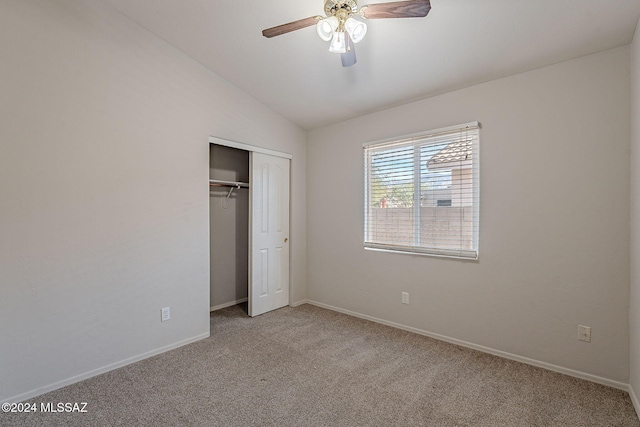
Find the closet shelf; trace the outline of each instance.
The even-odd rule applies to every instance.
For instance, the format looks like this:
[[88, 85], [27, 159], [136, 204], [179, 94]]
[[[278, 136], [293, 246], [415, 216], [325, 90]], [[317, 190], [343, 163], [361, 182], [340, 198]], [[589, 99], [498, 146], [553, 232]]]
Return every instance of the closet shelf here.
[[210, 179], [209, 181], [210, 187], [214, 186], [221, 187], [243, 188], [249, 188], [249, 183], [245, 182], [230, 181], [220, 180], [216, 180]]

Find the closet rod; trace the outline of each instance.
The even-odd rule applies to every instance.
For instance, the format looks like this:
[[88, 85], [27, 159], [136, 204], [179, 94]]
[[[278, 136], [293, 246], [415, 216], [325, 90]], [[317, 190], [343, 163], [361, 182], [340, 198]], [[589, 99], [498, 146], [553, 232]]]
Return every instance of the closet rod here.
[[220, 180], [213, 180], [209, 179], [210, 186], [228, 187], [237, 188], [249, 188], [249, 183], [243, 182], [228, 181]]

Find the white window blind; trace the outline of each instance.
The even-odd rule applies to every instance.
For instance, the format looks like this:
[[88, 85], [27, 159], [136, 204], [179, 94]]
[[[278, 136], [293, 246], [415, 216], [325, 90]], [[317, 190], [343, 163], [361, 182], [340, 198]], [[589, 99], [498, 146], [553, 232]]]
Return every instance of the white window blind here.
[[453, 127], [427, 132], [421, 135], [401, 138], [396, 140], [364, 145], [365, 185], [365, 248], [473, 259], [478, 259], [479, 194], [479, 123], [473, 122]]

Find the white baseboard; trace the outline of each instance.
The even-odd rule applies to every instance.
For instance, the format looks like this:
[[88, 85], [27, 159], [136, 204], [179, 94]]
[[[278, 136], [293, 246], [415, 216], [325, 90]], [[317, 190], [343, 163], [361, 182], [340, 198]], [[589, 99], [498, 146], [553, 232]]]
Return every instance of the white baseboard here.
[[629, 396], [634, 406], [636, 413], [640, 419], [640, 403], [634, 390], [632, 386], [630, 384], [628, 387]]
[[208, 332], [162, 347], [101, 367], [39, 388], [8, 398], [0, 403], [16, 403], [24, 401], [43, 394], [84, 380], [148, 358], [180, 347], [209, 337], [211, 333]]
[[[495, 349], [457, 339], [420, 329], [351, 311], [311, 300], [307, 300], [308, 304], [360, 318], [404, 330], [454, 344], [497, 356], [531, 365], [553, 371], [607, 386], [626, 391], [630, 391], [629, 384], [624, 383], [559, 366]], [[637, 400], [633, 402], [638, 412]]]
[[210, 312], [211, 312], [225, 308], [239, 304], [248, 301], [248, 298], [243, 298], [241, 299], [221, 304], [211, 307], [210, 308]]
[[299, 301], [291, 303], [290, 306], [292, 307], [296, 307], [304, 304], [309, 303], [309, 300], [305, 299]]

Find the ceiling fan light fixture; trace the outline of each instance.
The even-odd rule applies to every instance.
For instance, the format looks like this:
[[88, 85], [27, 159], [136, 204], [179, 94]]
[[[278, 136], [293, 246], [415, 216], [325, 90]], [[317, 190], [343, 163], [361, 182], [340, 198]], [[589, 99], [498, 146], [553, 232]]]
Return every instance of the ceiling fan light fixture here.
[[332, 40], [330, 46], [329, 51], [335, 53], [341, 53], [341, 54], [346, 52], [346, 45], [345, 32], [335, 32]]
[[328, 41], [332, 39], [333, 35], [339, 24], [338, 20], [334, 15], [328, 18], [322, 19], [317, 23], [316, 27], [318, 35], [323, 41]]
[[425, 17], [431, 9], [431, 0], [399, 0], [378, 2], [358, 7], [358, 0], [324, 0], [324, 10], [326, 19], [319, 15], [301, 19], [266, 29], [262, 31], [264, 37], [270, 38], [315, 25], [319, 37], [324, 41], [330, 42], [329, 52], [341, 53], [343, 67], [349, 67], [356, 63], [354, 44], [363, 40], [367, 32], [367, 25], [359, 19], [368, 20], [372, 19]]
[[363, 40], [367, 32], [367, 25], [363, 22], [350, 17], [345, 21], [345, 28], [349, 34], [352, 42], [354, 43], [358, 43]]

